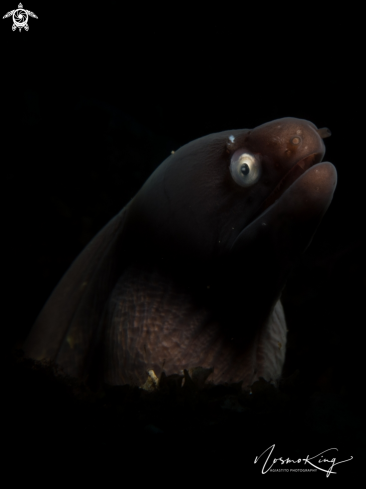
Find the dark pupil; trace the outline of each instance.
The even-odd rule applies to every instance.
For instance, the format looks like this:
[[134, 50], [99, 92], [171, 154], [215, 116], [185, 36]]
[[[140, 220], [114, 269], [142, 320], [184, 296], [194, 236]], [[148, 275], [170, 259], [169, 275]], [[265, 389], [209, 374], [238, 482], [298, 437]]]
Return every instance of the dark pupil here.
[[242, 174], [246, 176], [247, 174], [248, 176], [249, 170], [249, 166], [247, 164], [243, 164], [240, 169]]

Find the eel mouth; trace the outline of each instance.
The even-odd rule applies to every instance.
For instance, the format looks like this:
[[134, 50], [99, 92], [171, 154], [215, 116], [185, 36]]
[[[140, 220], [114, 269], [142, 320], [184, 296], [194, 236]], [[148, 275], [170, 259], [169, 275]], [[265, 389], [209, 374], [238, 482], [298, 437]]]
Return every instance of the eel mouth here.
[[279, 199], [288, 188], [302, 175], [311, 167], [321, 162], [322, 158], [322, 153], [313, 153], [303, 158], [293, 165], [292, 167], [284, 176], [261, 205], [259, 210], [256, 216], [261, 214]]

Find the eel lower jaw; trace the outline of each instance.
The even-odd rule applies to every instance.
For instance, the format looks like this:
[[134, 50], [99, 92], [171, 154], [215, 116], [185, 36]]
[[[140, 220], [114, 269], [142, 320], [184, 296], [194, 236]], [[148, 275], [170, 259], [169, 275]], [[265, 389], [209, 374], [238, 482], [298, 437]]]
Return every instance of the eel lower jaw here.
[[[231, 255], [240, 258], [243, 248], [256, 263], [253, 257], [258, 254], [265, 268], [278, 267], [276, 274], [280, 272], [281, 268], [288, 270], [309, 245], [316, 230], [333, 197], [337, 182], [337, 173], [335, 167], [329, 162], [321, 162], [314, 164], [316, 158], [308, 157], [308, 161], [301, 160], [301, 166], [295, 165], [301, 170], [301, 174], [289, 185], [263, 210], [246, 226], [242, 230], [236, 238], [230, 249]], [[304, 165], [305, 171], [300, 167]]]
[[277, 201], [290, 186], [302, 175], [311, 167], [321, 162], [323, 155], [322, 153], [313, 153], [303, 158], [293, 165], [291, 169], [289, 170], [270, 194], [265, 200], [260, 207], [254, 218], [255, 219]]

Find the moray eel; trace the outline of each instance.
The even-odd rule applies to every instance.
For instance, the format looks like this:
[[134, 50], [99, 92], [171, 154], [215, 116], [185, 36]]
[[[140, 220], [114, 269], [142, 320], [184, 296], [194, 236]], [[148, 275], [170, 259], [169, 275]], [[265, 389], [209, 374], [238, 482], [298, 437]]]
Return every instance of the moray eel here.
[[108, 385], [142, 385], [151, 369], [158, 376], [164, 371], [167, 376], [197, 366], [214, 369], [209, 379], [214, 383], [241, 382], [244, 390], [261, 377], [275, 384], [280, 380], [286, 349], [286, 322], [280, 297], [291, 269], [307, 248], [332, 199], [337, 179], [335, 167], [329, 162], [321, 162], [325, 152], [323, 138], [331, 134], [327, 128], [319, 129], [310, 121], [288, 117], [263, 124], [252, 130], [244, 129], [215, 133], [192, 141], [171, 154], [154, 172], [127, 206], [106, 225], [80, 254], [56, 287], [37, 319], [23, 346], [26, 358], [53, 363], [66, 375], [87, 381], [96, 378]]

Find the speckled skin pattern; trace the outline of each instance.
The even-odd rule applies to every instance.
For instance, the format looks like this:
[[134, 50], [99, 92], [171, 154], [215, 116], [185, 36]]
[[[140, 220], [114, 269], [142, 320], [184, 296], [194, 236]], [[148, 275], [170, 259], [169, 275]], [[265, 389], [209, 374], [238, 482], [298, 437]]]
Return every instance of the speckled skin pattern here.
[[[252, 344], [237, 353], [232, 341], [223, 341], [220, 332], [220, 324], [212, 320], [206, 307], [196, 307], [188, 292], [179, 289], [175, 283], [169, 284], [156, 273], [149, 274], [130, 268], [121, 277], [113, 292], [109, 302], [106, 338], [106, 381], [110, 384], [132, 384], [142, 385], [146, 378], [146, 369], [152, 369], [158, 376], [163, 370], [169, 375], [194, 366], [215, 367], [209, 379], [213, 383], [244, 381], [244, 385], [249, 385], [260, 377], [270, 380], [278, 379], [284, 362], [286, 341], [286, 324], [281, 302], [278, 301], [271, 315], [258, 335], [256, 347]], [[242, 326], [245, 330], [245, 316]]]
[[159, 376], [163, 370], [167, 375], [198, 366], [214, 369], [208, 381], [216, 383], [243, 381], [244, 390], [260, 377], [276, 384], [281, 375], [286, 349], [286, 321], [280, 298], [289, 274], [309, 245], [332, 199], [338, 177], [332, 163], [321, 162], [325, 151], [323, 138], [329, 136], [327, 128], [319, 129], [309, 121], [284, 117], [250, 130], [242, 129], [211, 134], [188, 143], [166, 159], [154, 172], [127, 206], [105, 226], [76, 259], [53, 292], [38, 317], [23, 347], [27, 357], [56, 364], [66, 375], [85, 380], [94, 378], [112, 385], [143, 385], [150, 368]]

